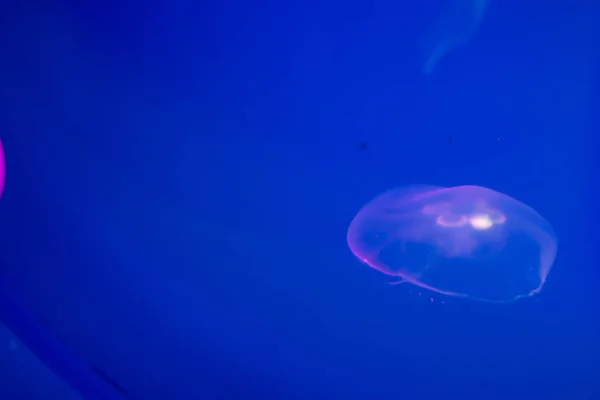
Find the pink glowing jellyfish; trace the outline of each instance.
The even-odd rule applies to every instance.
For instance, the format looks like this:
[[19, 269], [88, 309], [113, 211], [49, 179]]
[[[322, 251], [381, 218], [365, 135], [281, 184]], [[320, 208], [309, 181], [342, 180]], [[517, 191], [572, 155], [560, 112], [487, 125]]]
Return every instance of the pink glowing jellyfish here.
[[544, 284], [555, 259], [557, 248], [556, 236], [550, 224], [532, 208], [504, 194], [479, 186], [438, 187], [430, 186], [409, 186], [388, 191], [372, 200], [359, 211], [348, 228], [347, 238], [350, 249], [357, 258], [371, 267], [402, 282], [407, 282], [438, 293], [484, 301], [509, 302], [538, 293]]

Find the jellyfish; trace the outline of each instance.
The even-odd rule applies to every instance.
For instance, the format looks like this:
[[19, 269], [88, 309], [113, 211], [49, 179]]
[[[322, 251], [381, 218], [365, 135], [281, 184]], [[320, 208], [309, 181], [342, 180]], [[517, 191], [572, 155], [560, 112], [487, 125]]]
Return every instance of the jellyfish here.
[[435, 21], [427, 30], [419, 42], [419, 48], [425, 60], [421, 71], [426, 74], [431, 74], [440, 60], [448, 53], [461, 46], [465, 45], [473, 35], [481, 21], [487, 6], [488, 0], [447, 0], [447, 4]]
[[405, 282], [440, 294], [478, 300], [504, 303], [535, 295], [542, 289], [556, 256], [557, 240], [552, 226], [531, 207], [509, 196], [484, 187], [472, 186], [443, 187], [414, 185], [387, 191], [366, 204], [353, 219], [347, 231], [347, 240], [351, 251], [360, 261], [392, 278], [394, 282]]

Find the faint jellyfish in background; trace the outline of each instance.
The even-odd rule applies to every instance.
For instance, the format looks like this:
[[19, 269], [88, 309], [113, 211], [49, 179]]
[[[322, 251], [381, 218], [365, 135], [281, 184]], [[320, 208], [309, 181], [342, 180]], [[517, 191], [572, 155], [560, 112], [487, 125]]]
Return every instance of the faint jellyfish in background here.
[[477, 28], [481, 21], [487, 6], [488, 0], [446, 0], [446, 5], [437, 18], [427, 30], [419, 42], [419, 50], [425, 60], [421, 71], [426, 74], [431, 74], [440, 60], [447, 54], [457, 48], [466, 44], [475, 33]]
[[358, 259], [375, 269], [396, 279], [442, 294], [495, 302], [509, 302], [538, 293], [544, 284], [555, 259], [557, 248], [556, 236], [550, 224], [533, 209], [513, 198], [487, 188], [475, 186], [462, 186], [446, 188], [431, 186], [410, 186], [388, 191], [372, 200], [359, 211], [348, 228], [347, 238], [350, 249]]

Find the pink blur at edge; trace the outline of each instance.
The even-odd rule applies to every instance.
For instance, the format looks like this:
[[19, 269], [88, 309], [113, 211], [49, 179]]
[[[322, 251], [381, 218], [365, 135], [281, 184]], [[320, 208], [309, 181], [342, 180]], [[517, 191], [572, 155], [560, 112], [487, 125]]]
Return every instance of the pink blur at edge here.
[[6, 166], [4, 149], [1, 140], [0, 142], [0, 197], [2, 194], [4, 189], [6, 173]]

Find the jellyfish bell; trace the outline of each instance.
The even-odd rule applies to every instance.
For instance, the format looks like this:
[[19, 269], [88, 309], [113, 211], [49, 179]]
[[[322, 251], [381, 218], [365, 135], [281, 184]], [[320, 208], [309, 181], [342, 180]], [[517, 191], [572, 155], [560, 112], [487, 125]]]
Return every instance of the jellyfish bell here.
[[487, 188], [475, 186], [440, 187], [428, 186], [409, 186], [388, 191], [369, 202], [359, 211], [348, 228], [347, 238], [350, 249], [357, 258], [371, 267], [402, 282], [407, 282], [438, 293], [486, 301], [509, 302], [536, 294], [542, 289], [555, 258], [557, 249], [556, 236], [550, 224], [533, 209], [513, 198]]

